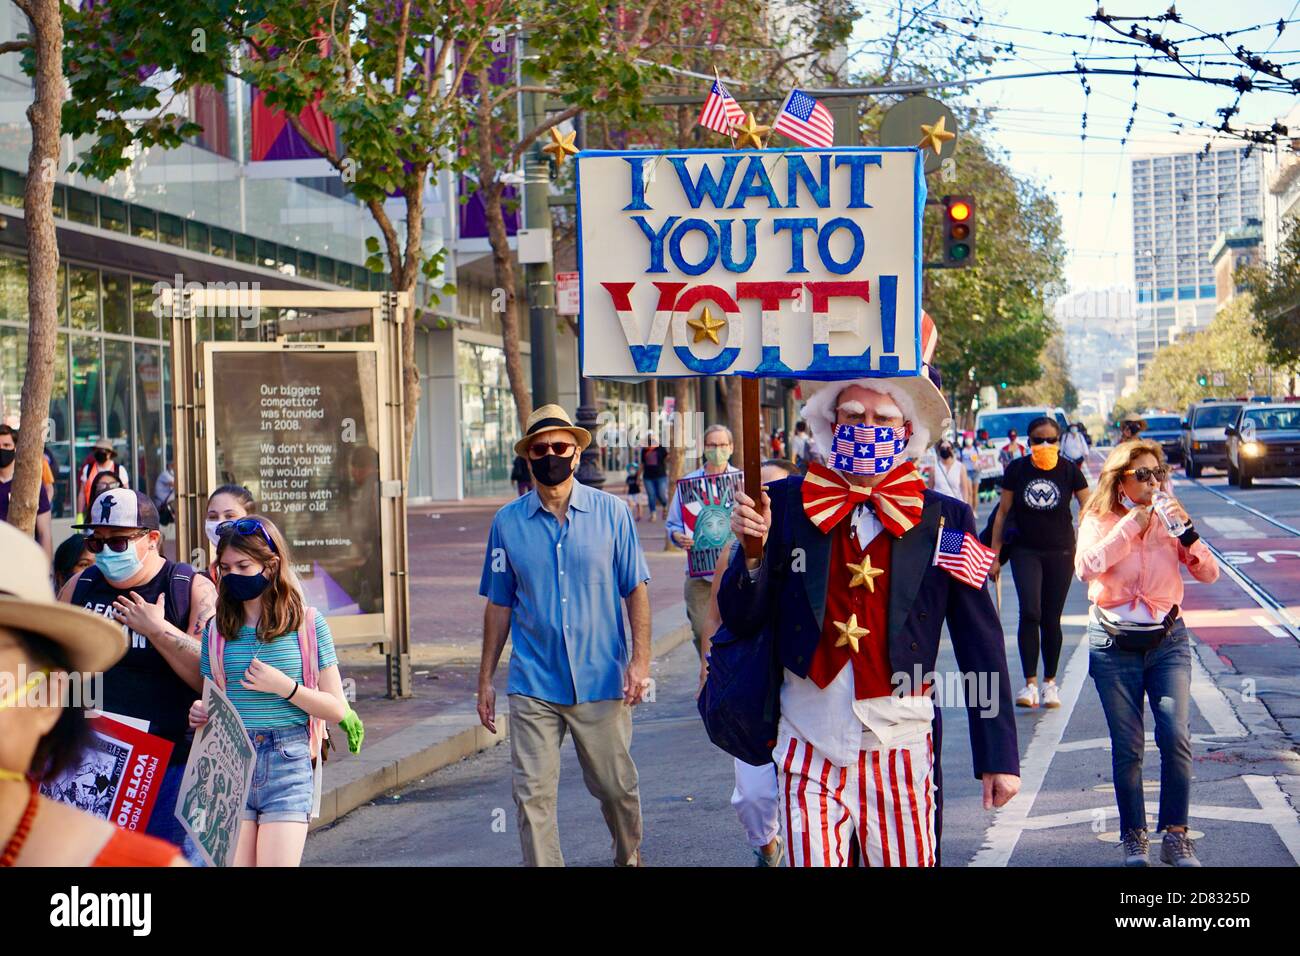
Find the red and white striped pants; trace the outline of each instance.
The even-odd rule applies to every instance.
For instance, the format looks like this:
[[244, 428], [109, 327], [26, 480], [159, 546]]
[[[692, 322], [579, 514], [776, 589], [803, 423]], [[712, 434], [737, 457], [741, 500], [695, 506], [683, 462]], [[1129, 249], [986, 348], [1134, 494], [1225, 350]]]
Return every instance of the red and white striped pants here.
[[934, 815], [937, 801], [933, 779], [933, 752], [930, 734], [923, 739], [903, 748], [862, 750], [855, 765], [836, 767], [818, 750], [797, 735], [789, 738], [778, 761], [781, 814], [790, 866], [935, 866]]

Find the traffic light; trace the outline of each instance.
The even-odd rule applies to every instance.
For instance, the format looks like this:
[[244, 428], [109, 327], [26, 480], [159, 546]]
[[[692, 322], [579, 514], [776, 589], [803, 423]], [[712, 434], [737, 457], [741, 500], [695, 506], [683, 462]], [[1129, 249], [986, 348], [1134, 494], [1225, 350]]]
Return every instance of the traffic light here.
[[1207, 375], [1203, 373], [1198, 375], [1197, 382], [1199, 387], [1205, 387], [1209, 384], [1209, 379]]
[[973, 196], [945, 196], [942, 201], [944, 209], [944, 264], [950, 267], [965, 267], [974, 261], [974, 207]]

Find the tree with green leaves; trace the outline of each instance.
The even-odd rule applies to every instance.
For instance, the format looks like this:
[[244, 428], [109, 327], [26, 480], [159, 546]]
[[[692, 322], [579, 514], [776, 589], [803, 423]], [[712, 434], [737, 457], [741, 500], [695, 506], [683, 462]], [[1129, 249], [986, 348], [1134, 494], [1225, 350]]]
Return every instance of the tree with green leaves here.
[[[265, 0], [249, 5], [217, 0], [191, 0], [177, 4], [108, 3], [79, 8], [66, 7], [66, 70], [71, 94], [63, 109], [64, 132], [91, 139], [75, 169], [103, 180], [130, 166], [133, 156], [146, 147], [173, 148], [203, 131], [184, 111], [184, 93], [204, 85], [220, 88], [234, 76], [263, 91], [268, 105], [279, 109], [308, 145], [338, 170], [343, 182], [374, 219], [379, 235], [368, 240], [369, 268], [383, 272], [385, 261], [395, 289], [415, 294], [421, 274], [432, 283], [431, 301], [452, 288], [441, 284], [444, 250], [428, 248], [424, 237], [425, 194], [431, 174], [459, 164], [458, 146], [471, 119], [462, 84], [515, 24], [519, 3], [506, 0], [330, 0]], [[415, 321], [403, 324], [404, 405], [407, 449], [411, 444], [420, 390], [414, 353]], [[321, 143], [298, 115], [312, 103], [336, 125], [337, 141]], [[399, 196], [405, 215], [391, 216], [386, 201]], [[160, 72], [166, 84], [143, 81]]]
[[1259, 334], [1267, 349], [1269, 362], [1290, 372], [1292, 395], [1297, 391], [1296, 379], [1300, 374], [1300, 222], [1290, 220], [1277, 256], [1272, 262], [1242, 269], [1238, 278], [1254, 296], [1256, 322]]
[[28, 331], [26, 364], [21, 393], [22, 426], [19, 433], [14, 475], [10, 492], [7, 520], [21, 531], [33, 534], [38, 513], [45, 434], [45, 414], [49, 407], [54, 378], [59, 306], [58, 272], [59, 258], [53, 207], [53, 197], [60, 151], [60, 112], [65, 94], [63, 74], [63, 7], [59, 0], [12, 0], [28, 19], [29, 31], [0, 46], [0, 52], [21, 52], [25, 69], [33, 77], [34, 97], [26, 112], [32, 133], [23, 203], [28, 256]]

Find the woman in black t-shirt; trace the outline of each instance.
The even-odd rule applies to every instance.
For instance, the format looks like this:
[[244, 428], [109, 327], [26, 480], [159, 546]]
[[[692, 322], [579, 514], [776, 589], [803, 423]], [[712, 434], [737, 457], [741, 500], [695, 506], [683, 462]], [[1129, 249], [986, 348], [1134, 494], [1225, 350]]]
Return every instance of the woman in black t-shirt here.
[[[1087, 481], [1079, 466], [1059, 456], [1060, 427], [1052, 417], [1041, 417], [1031, 422], [1028, 431], [1030, 454], [1012, 462], [1005, 470], [999, 507], [992, 532], [992, 548], [1000, 551], [1008, 523], [1016, 529], [1007, 542], [1020, 611], [1018, 640], [1025, 685], [1015, 698], [1018, 706], [1058, 708], [1059, 694], [1055, 679], [1063, 641], [1060, 619], [1073, 574], [1075, 538], [1071, 496], [1084, 505], [1088, 494]], [[1037, 681], [1040, 635], [1044, 674], [1041, 698]]]

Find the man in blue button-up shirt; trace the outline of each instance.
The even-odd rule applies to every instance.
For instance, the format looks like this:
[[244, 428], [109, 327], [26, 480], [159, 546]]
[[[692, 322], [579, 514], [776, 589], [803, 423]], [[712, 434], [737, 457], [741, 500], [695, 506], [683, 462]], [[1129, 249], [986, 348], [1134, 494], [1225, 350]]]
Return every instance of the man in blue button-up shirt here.
[[[647, 566], [628, 508], [622, 500], [578, 483], [572, 476], [591, 434], [574, 425], [560, 407], [546, 404], [533, 413], [516, 451], [528, 459], [535, 482], [534, 490], [503, 507], [496, 515], [489, 536], [479, 593], [487, 597], [477, 710], [484, 726], [496, 732], [493, 677], [508, 634], [513, 638], [508, 681], [514, 793], [525, 865], [563, 865], [555, 819], [561, 745], [566, 732], [572, 733], [587, 787], [598, 798], [615, 842], [615, 863], [637, 865], [642, 828], [636, 767], [630, 757], [631, 707], [639, 702], [649, 683], [650, 631]], [[626, 604], [632, 632], [632, 649], [629, 657], [620, 599]]]

